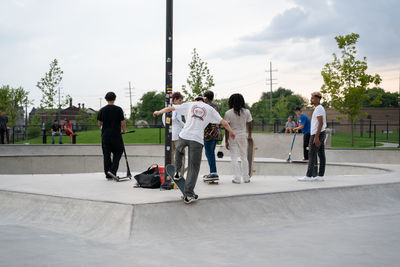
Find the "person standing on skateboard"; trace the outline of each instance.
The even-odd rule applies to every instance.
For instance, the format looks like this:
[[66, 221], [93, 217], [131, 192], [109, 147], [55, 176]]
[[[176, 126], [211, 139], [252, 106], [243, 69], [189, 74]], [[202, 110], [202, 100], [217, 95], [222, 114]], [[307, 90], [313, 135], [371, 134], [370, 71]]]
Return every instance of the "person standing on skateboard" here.
[[[306, 176], [297, 179], [300, 181], [324, 181], [325, 166], [326, 162], [324, 144], [326, 135], [325, 130], [327, 125], [326, 120], [326, 113], [324, 108], [320, 103], [322, 96], [320, 92], [314, 92], [311, 96], [311, 104], [315, 107], [314, 111], [312, 115], [311, 124], [311, 133], [309, 147], [310, 147], [309, 156], [309, 161]], [[317, 156], [318, 155], [320, 164], [319, 169], [318, 175], [316, 178], [314, 172], [317, 167]]]
[[308, 161], [309, 157], [308, 158], [309, 151], [310, 131], [310, 121], [306, 114], [302, 113], [302, 111], [300, 107], [296, 107], [295, 111], [298, 117], [299, 126], [294, 128], [293, 130], [297, 132], [301, 131], [303, 134], [303, 161]]
[[195, 185], [197, 180], [201, 162], [202, 152], [204, 141], [204, 130], [210, 122], [211, 123], [222, 124], [230, 133], [232, 139], [235, 139], [235, 134], [227, 122], [223, 120], [217, 111], [209, 105], [204, 103], [202, 96], [197, 96], [194, 102], [189, 102], [179, 105], [173, 105], [160, 110], [153, 113], [153, 116], [155, 116], [176, 110], [179, 114], [185, 114], [186, 122], [184, 127], [179, 136], [179, 142], [175, 152], [176, 172], [178, 174], [182, 166], [182, 157], [184, 154], [185, 147], [188, 147], [189, 152], [188, 153], [189, 160], [188, 161], [188, 172], [185, 184], [184, 195], [184, 202], [188, 204], [196, 200], [198, 196], [194, 192]]
[[[230, 109], [226, 112], [224, 118], [230, 125], [232, 129], [236, 134], [236, 138], [232, 139], [228, 131], [226, 132], [225, 137], [225, 145], [228, 150], [230, 150], [232, 162], [234, 169], [234, 177], [232, 182], [240, 185], [242, 177], [244, 183], [250, 183], [249, 170], [249, 163], [247, 157], [247, 139], [252, 139], [252, 118], [251, 114], [249, 110], [245, 108], [245, 102], [243, 96], [240, 94], [234, 94], [230, 96], [228, 104]], [[241, 160], [241, 164], [237, 161], [239, 156]], [[248, 133], [246, 136], [246, 127], [248, 129]]]
[[[124, 118], [123, 110], [118, 106], [114, 105], [115, 100], [116, 96], [114, 92], [108, 92], [105, 97], [108, 104], [102, 108], [100, 110], [97, 117], [98, 122], [98, 126], [101, 127], [101, 133], [102, 147], [104, 163], [104, 172], [107, 179], [111, 179], [116, 177], [119, 165], [119, 162], [123, 152], [123, 142], [121, 132], [121, 126], [122, 128], [122, 133], [125, 134], [126, 132], [126, 124]], [[111, 160], [111, 154], [113, 155]]]

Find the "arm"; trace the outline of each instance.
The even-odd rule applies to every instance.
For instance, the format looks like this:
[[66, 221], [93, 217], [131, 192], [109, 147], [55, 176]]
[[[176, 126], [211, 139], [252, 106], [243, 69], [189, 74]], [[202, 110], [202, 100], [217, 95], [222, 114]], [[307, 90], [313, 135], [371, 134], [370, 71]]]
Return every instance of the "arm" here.
[[101, 127], [102, 127], [103, 123], [102, 121], [98, 121], [98, 126]]
[[300, 126], [294, 128], [293, 130], [297, 131], [304, 128], [304, 125], [300, 125]]
[[226, 120], [222, 119], [220, 123], [221, 124], [222, 124], [229, 133], [232, 139], [235, 139], [235, 134]]
[[228, 142], [229, 138], [229, 130], [228, 132], [225, 128], [225, 145], [228, 150], [229, 150], [229, 140]]
[[126, 124], [125, 120], [122, 120], [121, 123], [122, 129], [122, 133], [125, 134], [126, 134]]
[[155, 117], [161, 114], [173, 111], [174, 109], [175, 111], [175, 107], [171, 106], [167, 107], [166, 107], [158, 111], [154, 111], [153, 116], [154, 117]]
[[248, 139], [252, 139], [252, 121], [251, 121], [247, 123], [248, 133]]
[[316, 133], [313, 141], [314, 143], [317, 147], [320, 146], [319, 136], [322, 128], [323, 122], [323, 116], [317, 116], [318, 122], [318, 126], [317, 131]]

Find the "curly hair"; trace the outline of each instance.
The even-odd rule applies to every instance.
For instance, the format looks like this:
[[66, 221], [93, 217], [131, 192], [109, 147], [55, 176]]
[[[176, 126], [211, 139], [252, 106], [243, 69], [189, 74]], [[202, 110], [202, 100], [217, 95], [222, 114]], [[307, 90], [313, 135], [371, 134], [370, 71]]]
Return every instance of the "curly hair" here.
[[238, 94], [233, 94], [230, 96], [228, 104], [229, 104], [229, 108], [232, 109], [233, 107], [234, 112], [239, 116], [240, 116], [240, 112], [242, 108], [245, 108], [245, 103], [244, 99], [242, 95], [237, 93]]

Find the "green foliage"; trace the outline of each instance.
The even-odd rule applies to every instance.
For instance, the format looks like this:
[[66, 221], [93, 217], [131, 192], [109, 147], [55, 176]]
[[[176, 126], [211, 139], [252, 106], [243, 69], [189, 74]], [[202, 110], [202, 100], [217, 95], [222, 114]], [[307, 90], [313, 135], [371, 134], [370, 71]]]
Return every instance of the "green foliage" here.
[[76, 118], [77, 124], [80, 125], [97, 125], [97, 116], [98, 112], [94, 113], [96, 114], [90, 115], [85, 109], [81, 109], [80, 108], [79, 113]]
[[29, 125], [27, 130], [29, 139], [34, 138], [35, 138], [41, 135], [41, 131], [42, 120], [40, 115], [39, 114], [35, 114], [29, 121]]
[[229, 109], [229, 99], [227, 98], [223, 98], [221, 99], [214, 99], [213, 103], [214, 102], [219, 108], [220, 110], [220, 114], [223, 118], [224, 116], [224, 115]]
[[144, 120], [148, 122], [150, 124], [160, 124], [161, 122], [161, 116], [153, 117], [153, 113], [155, 110], [159, 110], [165, 107], [165, 102], [164, 93], [158, 93], [155, 91], [151, 91], [146, 93], [142, 96], [140, 100], [141, 100], [136, 107], [133, 107], [132, 112], [132, 117], [134, 117], [136, 122], [136, 120]]
[[213, 77], [210, 73], [209, 69], [206, 62], [202, 61], [197, 52], [195, 47], [192, 53], [192, 60], [189, 64], [190, 71], [189, 76], [187, 79], [187, 83], [190, 89], [191, 90], [187, 90], [185, 85], [182, 87], [182, 91], [187, 96], [185, 97], [187, 101], [192, 101], [198, 95], [203, 95], [206, 91], [210, 89], [215, 85]]
[[378, 87], [373, 87], [375, 88], [367, 89], [366, 92], [367, 98], [363, 101], [362, 106], [365, 107], [398, 107], [398, 99], [399, 95], [396, 91], [396, 93], [387, 92], [383, 89]]
[[358, 34], [353, 33], [348, 35], [334, 37], [342, 54], [339, 59], [335, 53], [333, 55], [334, 61], [326, 64], [321, 72], [324, 82], [320, 92], [327, 94], [324, 98], [328, 98], [332, 107], [353, 122], [357, 120], [362, 113], [360, 110], [363, 102], [368, 99], [366, 91], [368, 86], [373, 83], [373, 84], [378, 85], [381, 81], [380, 75], [376, 74], [373, 76], [366, 73], [368, 67], [367, 65], [366, 56], [361, 60], [356, 60], [356, 53], [357, 53], [355, 45], [359, 37]]
[[59, 66], [56, 58], [50, 64], [50, 69], [48, 73], [45, 73], [45, 76], [38, 82], [36, 86], [41, 90], [43, 95], [40, 103], [40, 107], [46, 109], [51, 109], [60, 108], [68, 103], [70, 96], [62, 97], [64, 98], [60, 101], [60, 105], [57, 104], [56, 96], [58, 87], [57, 86], [61, 83], [62, 79], [63, 72]]
[[18, 111], [23, 110], [27, 104], [31, 104], [31, 101], [29, 101], [28, 96], [29, 92], [25, 91], [22, 87], [17, 88], [13, 88], [8, 85], [3, 85], [0, 89], [0, 111], [4, 111], [9, 120], [8, 125], [9, 127], [15, 126], [18, 115], [19, 117]]

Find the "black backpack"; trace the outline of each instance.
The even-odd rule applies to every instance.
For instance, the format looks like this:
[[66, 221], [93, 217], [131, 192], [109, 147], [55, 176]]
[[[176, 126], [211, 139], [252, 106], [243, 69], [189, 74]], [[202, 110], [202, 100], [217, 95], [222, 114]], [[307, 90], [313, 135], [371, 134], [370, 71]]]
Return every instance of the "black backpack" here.
[[160, 188], [161, 184], [160, 176], [159, 172], [158, 165], [152, 165], [145, 171], [141, 173], [134, 176], [139, 186], [143, 188]]

